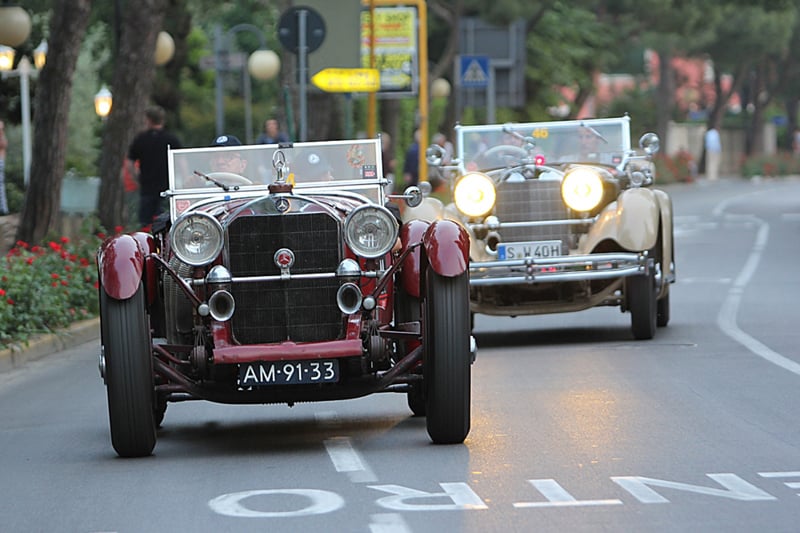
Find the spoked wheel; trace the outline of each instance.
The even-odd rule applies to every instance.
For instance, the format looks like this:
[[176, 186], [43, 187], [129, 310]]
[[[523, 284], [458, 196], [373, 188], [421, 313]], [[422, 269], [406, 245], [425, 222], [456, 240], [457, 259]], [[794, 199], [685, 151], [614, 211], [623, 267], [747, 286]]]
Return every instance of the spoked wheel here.
[[655, 335], [657, 319], [657, 309], [655, 275], [654, 268], [649, 268], [649, 274], [633, 276], [626, 278], [626, 296], [628, 308], [631, 314], [631, 325], [634, 338], [641, 340], [652, 339]]
[[159, 407], [155, 406], [151, 338], [145, 306], [144, 288], [141, 284], [135, 294], [127, 300], [117, 300], [110, 297], [101, 289], [101, 326], [111, 437], [113, 446], [120, 457], [138, 457], [151, 455], [156, 442], [156, 429]]
[[471, 374], [470, 339], [470, 320], [467, 273], [451, 278], [441, 276], [428, 268], [427, 279], [427, 295], [423, 330], [425, 338], [424, 366], [425, 397], [427, 417], [427, 431], [435, 444], [450, 444], [463, 442], [469, 432], [470, 426]]

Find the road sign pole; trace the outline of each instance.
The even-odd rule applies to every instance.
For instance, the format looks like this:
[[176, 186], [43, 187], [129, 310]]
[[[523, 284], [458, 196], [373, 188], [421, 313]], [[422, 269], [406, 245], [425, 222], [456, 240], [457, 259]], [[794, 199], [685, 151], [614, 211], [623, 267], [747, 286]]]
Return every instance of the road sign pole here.
[[307, 71], [307, 55], [306, 32], [306, 17], [307, 11], [301, 8], [298, 12], [298, 52], [299, 72], [300, 78], [299, 83], [300, 103], [300, 130], [299, 141], [304, 142], [307, 140], [307, 89], [306, 85]]

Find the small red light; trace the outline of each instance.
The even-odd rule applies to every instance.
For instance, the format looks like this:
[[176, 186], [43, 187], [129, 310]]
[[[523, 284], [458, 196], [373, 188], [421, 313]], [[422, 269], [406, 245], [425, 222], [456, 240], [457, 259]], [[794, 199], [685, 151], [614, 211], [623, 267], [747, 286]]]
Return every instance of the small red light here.
[[544, 165], [546, 161], [544, 156], [540, 154], [535, 156], [535, 165], [538, 166]]

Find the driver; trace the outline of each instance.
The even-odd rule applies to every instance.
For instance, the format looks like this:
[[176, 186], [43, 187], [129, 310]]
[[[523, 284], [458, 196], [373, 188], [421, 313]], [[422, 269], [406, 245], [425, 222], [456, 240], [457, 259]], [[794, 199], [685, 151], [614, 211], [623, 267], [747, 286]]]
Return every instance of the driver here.
[[[247, 165], [247, 160], [243, 158], [240, 151], [226, 151], [217, 151], [212, 155], [211, 164], [212, 171], [217, 172], [227, 172], [235, 174], [243, 175]], [[215, 138], [210, 146], [241, 146], [242, 144], [238, 138], [232, 135], [222, 135]]]

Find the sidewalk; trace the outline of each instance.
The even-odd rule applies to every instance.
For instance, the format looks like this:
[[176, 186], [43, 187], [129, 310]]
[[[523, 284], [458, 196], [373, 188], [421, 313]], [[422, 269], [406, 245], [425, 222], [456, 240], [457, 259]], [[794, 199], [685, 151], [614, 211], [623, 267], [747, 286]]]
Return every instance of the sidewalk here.
[[[94, 318], [72, 324], [70, 327], [55, 334], [43, 335], [35, 337], [26, 344], [17, 345], [7, 349], [0, 350], [0, 373], [9, 371], [23, 366], [27, 363], [41, 358], [56, 352], [72, 348], [99, 338], [100, 334], [99, 318]], [[98, 340], [97, 353], [99, 357], [99, 342]]]

